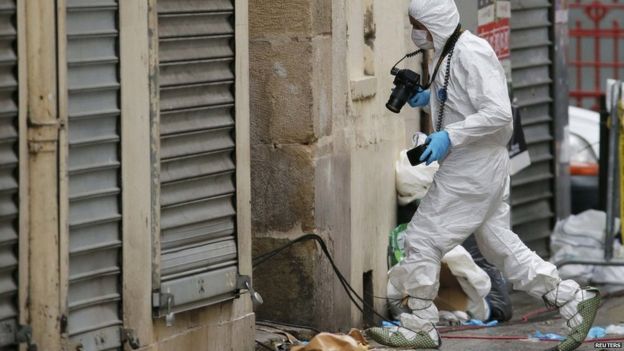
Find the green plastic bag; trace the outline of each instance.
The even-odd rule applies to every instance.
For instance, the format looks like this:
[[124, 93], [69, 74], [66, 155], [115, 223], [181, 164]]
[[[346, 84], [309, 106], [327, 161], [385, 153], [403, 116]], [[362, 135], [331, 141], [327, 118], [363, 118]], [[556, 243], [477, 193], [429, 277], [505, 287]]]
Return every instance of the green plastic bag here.
[[407, 224], [401, 224], [391, 231], [389, 238], [388, 253], [388, 269], [394, 266], [403, 260], [405, 256], [404, 245], [402, 244], [405, 234], [407, 228]]

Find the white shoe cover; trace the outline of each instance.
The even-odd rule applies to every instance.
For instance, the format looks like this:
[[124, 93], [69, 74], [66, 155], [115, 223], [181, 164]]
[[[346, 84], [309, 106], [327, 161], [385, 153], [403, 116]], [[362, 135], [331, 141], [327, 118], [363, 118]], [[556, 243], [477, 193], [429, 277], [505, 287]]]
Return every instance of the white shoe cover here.
[[[435, 327], [439, 317], [437, 309], [432, 302], [428, 302], [430, 307], [422, 309], [413, 309], [414, 305], [411, 300], [416, 300], [410, 298], [408, 303], [413, 310], [412, 314], [405, 313], [401, 314], [400, 318], [401, 324], [404, 328], [399, 329], [406, 338], [411, 339], [415, 336], [415, 332], [422, 331], [427, 332], [433, 341], [437, 343], [439, 342], [439, 335]], [[408, 329], [406, 330], [400, 330], [402, 329]]]
[[566, 320], [566, 328], [570, 330], [580, 325], [583, 320], [582, 316], [578, 313], [578, 309], [577, 307], [579, 303], [594, 297], [595, 293], [584, 290], [580, 288], [579, 284], [572, 280], [564, 280], [556, 288], [545, 295], [547, 302], [559, 308], [561, 316]]

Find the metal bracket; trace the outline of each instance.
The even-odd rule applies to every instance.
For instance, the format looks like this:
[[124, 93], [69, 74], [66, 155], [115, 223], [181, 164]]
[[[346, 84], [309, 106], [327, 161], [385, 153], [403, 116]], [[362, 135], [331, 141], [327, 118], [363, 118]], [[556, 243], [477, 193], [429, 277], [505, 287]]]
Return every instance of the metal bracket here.
[[261, 295], [253, 289], [252, 283], [250, 277], [245, 275], [239, 275], [237, 279], [237, 290], [246, 290], [250, 293], [250, 297], [255, 307], [257, 305], [263, 304], [263, 299]]
[[175, 319], [175, 313], [173, 312], [173, 308], [175, 304], [175, 298], [173, 294], [169, 293], [163, 293], [153, 292], [153, 307], [159, 310], [166, 309], [165, 321], [166, 319], [166, 326], [169, 327], [173, 326]]
[[135, 350], [141, 348], [140, 341], [136, 335], [135, 331], [134, 329], [122, 328], [122, 342], [127, 342], [131, 349]]
[[28, 325], [20, 325], [16, 331], [15, 336], [16, 343], [21, 344], [23, 343], [27, 345], [27, 351], [37, 351], [38, 349], [36, 344], [32, 342], [32, 327]]

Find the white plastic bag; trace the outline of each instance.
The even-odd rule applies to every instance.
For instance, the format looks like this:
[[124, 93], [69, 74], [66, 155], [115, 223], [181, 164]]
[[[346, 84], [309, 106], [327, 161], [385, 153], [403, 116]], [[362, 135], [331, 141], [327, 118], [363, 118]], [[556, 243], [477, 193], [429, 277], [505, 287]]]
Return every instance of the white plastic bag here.
[[439, 167], [438, 163], [435, 162], [428, 166], [423, 163], [416, 166], [411, 166], [407, 157], [407, 150], [405, 150], [400, 153], [399, 159], [396, 163], [396, 184], [398, 196], [398, 201], [401, 206], [404, 206], [416, 200], [422, 199], [425, 195], [433, 182], [433, 178]]
[[606, 333], [610, 335], [624, 335], [624, 324], [620, 324], [618, 325], [609, 325], [606, 329]]

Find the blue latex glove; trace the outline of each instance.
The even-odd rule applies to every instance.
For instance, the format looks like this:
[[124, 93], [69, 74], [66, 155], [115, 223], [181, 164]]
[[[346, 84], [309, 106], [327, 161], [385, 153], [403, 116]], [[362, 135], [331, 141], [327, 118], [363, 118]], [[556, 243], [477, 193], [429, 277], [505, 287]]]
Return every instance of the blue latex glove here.
[[605, 336], [606, 336], [606, 329], [601, 327], [592, 327], [588, 333], [587, 338], [590, 339], [601, 338]]
[[472, 319], [466, 322], [462, 322], [462, 325], [472, 326], [491, 327], [496, 326], [498, 323], [497, 319], [489, 322], [484, 322], [480, 320]]
[[531, 337], [536, 339], [543, 340], [554, 340], [561, 341], [565, 339], [564, 337], [558, 334], [554, 333], [542, 333], [542, 332], [538, 330], [535, 334], [531, 335]]
[[408, 104], [413, 108], [419, 107], [423, 107], [429, 104], [430, 98], [430, 89], [424, 90], [420, 89], [408, 100]]
[[426, 164], [429, 165], [434, 162], [443, 159], [449, 151], [451, 145], [449, 136], [447, 131], [442, 131], [440, 132], [436, 132], [432, 134], [427, 138], [426, 143], [428, 146], [421, 156], [419, 161], [426, 161]]

